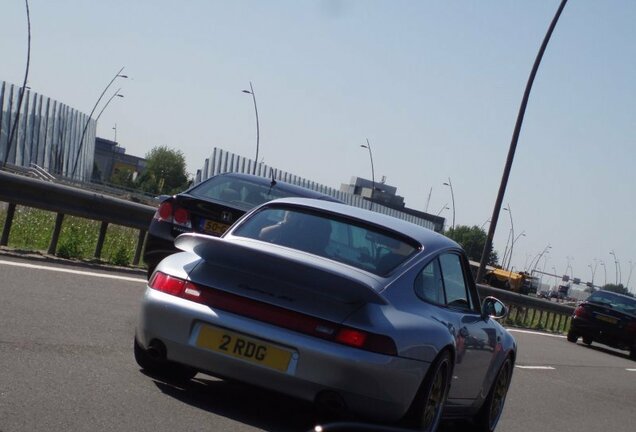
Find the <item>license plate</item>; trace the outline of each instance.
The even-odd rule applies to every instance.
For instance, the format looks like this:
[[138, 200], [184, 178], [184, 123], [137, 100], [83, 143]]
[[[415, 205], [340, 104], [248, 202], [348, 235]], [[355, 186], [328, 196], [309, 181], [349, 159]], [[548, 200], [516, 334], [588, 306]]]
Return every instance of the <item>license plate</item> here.
[[203, 325], [200, 330], [196, 343], [197, 346], [217, 352], [225, 355], [243, 360], [283, 372], [288, 371], [293, 352], [262, 340], [213, 326]]
[[596, 317], [598, 320], [612, 324], [616, 324], [618, 320], [615, 318], [603, 315], [596, 315]]
[[225, 232], [229, 227], [229, 225], [217, 222], [210, 220], [205, 220], [203, 225], [203, 229], [205, 232], [215, 234], [219, 236]]

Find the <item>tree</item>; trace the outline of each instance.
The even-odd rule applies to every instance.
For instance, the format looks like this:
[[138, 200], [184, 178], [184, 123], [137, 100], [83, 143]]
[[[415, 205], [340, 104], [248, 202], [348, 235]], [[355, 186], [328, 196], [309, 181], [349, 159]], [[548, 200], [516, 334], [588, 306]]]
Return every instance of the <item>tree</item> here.
[[628, 289], [621, 284], [615, 285], [617, 284], [605, 284], [601, 289], [614, 292], [616, 293], [630, 295], [628, 296], [632, 296], [634, 295], [630, 293]]
[[169, 149], [167, 146], [160, 146], [152, 149], [146, 156], [146, 168], [139, 181], [141, 189], [147, 192], [157, 194], [171, 194], [179, 192], [187, 188], [188, 184], [188, 180], [184, 155], [181, 151]]
[[[480, 261], [484, 246], [486, 242], [487, 236], [486, 232], [478, 226], [471, 226], [458, 225], [443, 233], [448, 237], [460, 244], [465, 251], [470, 260], [476, 261]], [[496, 265], [498, 261], [497, 252], [493, 250], [491, 246], [487, 265]]]

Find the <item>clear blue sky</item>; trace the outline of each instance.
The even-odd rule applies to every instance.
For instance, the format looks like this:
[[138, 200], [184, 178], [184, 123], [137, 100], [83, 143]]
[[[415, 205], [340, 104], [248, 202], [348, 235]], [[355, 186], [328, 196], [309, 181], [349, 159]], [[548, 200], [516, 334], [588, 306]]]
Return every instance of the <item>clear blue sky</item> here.
[[[254, 112], [250, 96], [240, 92], [253, 81], [261, 120], [261, 155], [268, 164], [335, 187], [355, 176], [370, 178], [369, 155], [358, 146], [368, 137], [372, 144], [377, 178], [385, 176], [412, 208], [423, 210], [432, 187], [429, 212], [436, 213], [450, 200], [450, 190], [441, 184], [450, 176], [455, 190], [457, 224], [482, 225], [491, 215], [524, 86], [543, 37], [559, 0], [469, 1], [270, 1], [58, 0], [31, 0], [32, 59], [29, 83], [32, 89], [88, 113], [105, 85], [122, 65], [131, 79], [118, 81], [126, 98], [113, 101], [98, 123], [98, 135], [112, 140], [115, 123], [118, 141], [131, 154], [143, 156], [154, 146], [166, 145], [184, 152], [191, 174], [200, 168], [215, 146], [252, 158], [255, 150]], [[629, 0], [570, 0], [551, 40], [533, 88], [504, 202], [512, 207], [516, 233], [527, 232], [516, 244], [513, 265], [522, 268], [548, 244], [552, 245], [545, 268], [563, 274], [570, 256], [575, 275], [589, 281], [594, 260], [606, 262], [607, 282], [615, 282], [614, 250], [620, 261], [623, 284], [628, 280], [631, 260], [636, 262], [634, 241], [636, 134], [636, 2]], [[21, 84], [26, 58], [26, 22], [24, 0], [3, 0], [0, 7], [0, 79]], [[510, 226], [507, 212], [502, 212], [495, 237], [495, 248], [503, 255]], [[595, 282], [604, 283], [604, 268], [598, 265]], [[451, 220], [451, 210], [441, 214]]]

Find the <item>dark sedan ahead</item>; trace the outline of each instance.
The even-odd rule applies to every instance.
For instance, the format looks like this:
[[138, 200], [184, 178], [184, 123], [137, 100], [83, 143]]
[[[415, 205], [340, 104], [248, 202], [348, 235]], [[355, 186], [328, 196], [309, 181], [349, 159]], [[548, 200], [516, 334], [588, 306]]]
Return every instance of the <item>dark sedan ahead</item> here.
[[227, 173], [214, 176], [183, 192], [163, 200], [156, 212], [149, 227], [144, 256], [144, 260], [148, 267], [148, 278], [159, 262], [167, 256], [177, 251], [174, 245], [174, 239], [180, 234], [191, 232], [220, 236], [240, 217], [248, 210], [273, 199], [289, 197], [304, 197], [334, 201], [338, 200], [321, 193], [280, 181], [251, 175], [235, 173]]
[[601, 290], [594, 293], [583, 303], [577, 307], [574, 313], [570, 330], [567, 337], [569, 342], [576, 342], [578, 338], [582, 337], [583, 343], [589, 345], [594, 342], [604, 344], [614, 348], [630, 351], [630, 357], [636, 360], [636, 299], [629, 296]]

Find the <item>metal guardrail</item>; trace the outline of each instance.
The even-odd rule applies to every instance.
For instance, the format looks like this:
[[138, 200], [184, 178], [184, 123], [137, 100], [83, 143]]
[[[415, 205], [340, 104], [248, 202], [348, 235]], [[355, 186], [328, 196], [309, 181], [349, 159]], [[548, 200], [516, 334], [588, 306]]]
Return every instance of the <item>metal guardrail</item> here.
[[[100, 257], [108, 224], [115, 224], [138, 229], [139, 233], [133, 264], [138, 266], [147, 228], [155, 211], [155, 207], [129, 201], [95, 192], [10, 173], [0, 170], [0, 200], [9, 203], [0, 245], [7, 245], [9, 235], [16, 205], [21, 205], [50, 211], [58, 213], [48, 253], [55, 254], [64, 215], [73, 215], [102, 222], [95, 254], [96, 259]], [[527, 327], [533, 327], [558, 332], [567, 330], [574, 308], [569, 306], [483, 285], [478, 285], [479, 294], [482, 298], [486, 296], [496, 296], [510, 308], [506, 323]]]
[[142, 249], [147, 228], [156, 209], [154, 207], [72, 187], [1, 171], [0, 172], [0, 201], [8, 202], [7, 216], [0, 241], [0, 245], [7, 245], [16, 205], [21, 205], [56, 212], [57, 216], [52, 238], [49, 246], [48, 253], [55, 254], [64, 216], [68, 214], [102, 222], [95, 254], [96, 259], [100, 257], [108, 224], [114, 224], [139, 229], [139, 234], [136, 250], [133, 260], [134, 265], [139, 264]]
[[515, 325], [520, 327], [541, 329], [559, 333], [567, 331], [571, 322], [571, 318], [575, 308], [571, 306], [534, 297], [523, 295], [481, 284], [477, 286], [481, 297], [490, 296], [494, 296], [506, 304], [509, 309], [509, 313], [505, 320], [505, 324]]

